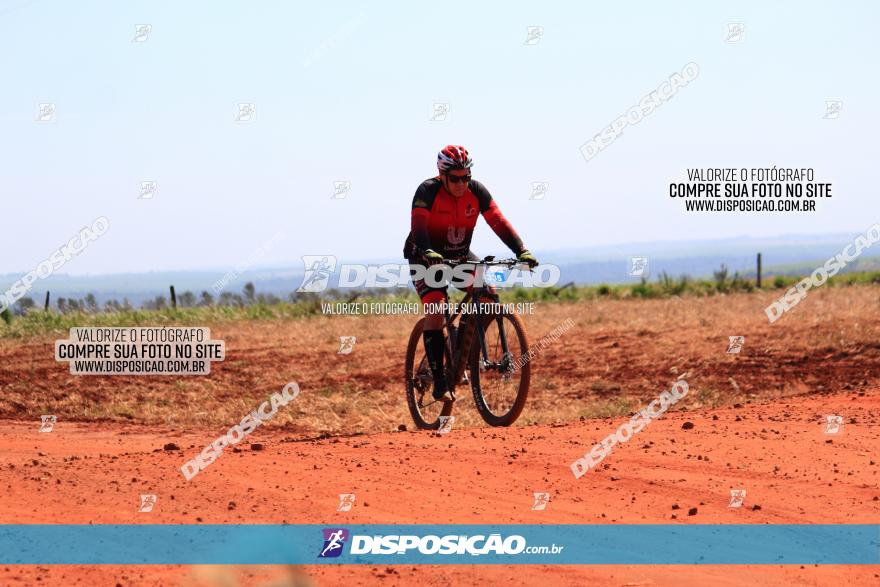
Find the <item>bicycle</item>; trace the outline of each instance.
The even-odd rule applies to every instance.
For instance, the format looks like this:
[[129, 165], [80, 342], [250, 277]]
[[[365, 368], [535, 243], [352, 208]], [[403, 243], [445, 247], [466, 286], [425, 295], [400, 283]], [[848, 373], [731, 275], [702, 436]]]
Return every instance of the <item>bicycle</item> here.
[[[444, 370], [448, 387], [454, 393], [455, 386], [469, 382], [478, 411], [485, 422], [492, 426], [509, 426], [515, 422], [524, 408], [530, 385], [529, 343], [526, 330], [519, 316], [493, 306], [485, 312], [485, 303], [498, 303], [498, 297], [490, 292], [487, 284], [483, 283], [466, 294], [454, 315], [446, 307], [444, 328], [446, 335]], [[433, 378], [421, 343], [425, 317], [413, 327], [408, 344], [405, 365], [406, 396], [411, 415], [418, 429], [437, 430], [442, 425], [441, 417], [451, 416], [454, 402], [434, 399], [432, 394]], [[459, 261], [444, 259], [442, 263], [454, 267], [458, 265], [473, 265], [475, 275], [478, 267], [497, 266], [511, 267], [523, 264], [516, 259], [494, 260], [494, 256], [487, 256], [481, 261]], [[416, 354], [421, 348], [421, 360], [416, 364]], [[478, 343], [473, 345], [475, 334]], [[514, 336], [508, 336], [510, 330]]]

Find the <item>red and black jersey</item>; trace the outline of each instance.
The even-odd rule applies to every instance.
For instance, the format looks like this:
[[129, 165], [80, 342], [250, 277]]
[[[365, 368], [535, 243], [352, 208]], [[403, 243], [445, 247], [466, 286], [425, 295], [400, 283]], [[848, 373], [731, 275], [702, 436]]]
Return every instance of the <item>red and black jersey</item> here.
[[404, 246], [404, 258], [415, 258], [419, 256], [416, 247], [421, 250], [432, 249], [448, 258], [459, 258], [467, 256], [478, 215], [482, 214], [487, 223], [505, 244], [517, 255], [525, 249], [519, 236], [497, 206], [487, 188], [477, 180], [470, 180], [463, 196], [457, 198], [446, 192], [439, 177], [425, 180], [417, 189], [412, 202], [411, 229]]

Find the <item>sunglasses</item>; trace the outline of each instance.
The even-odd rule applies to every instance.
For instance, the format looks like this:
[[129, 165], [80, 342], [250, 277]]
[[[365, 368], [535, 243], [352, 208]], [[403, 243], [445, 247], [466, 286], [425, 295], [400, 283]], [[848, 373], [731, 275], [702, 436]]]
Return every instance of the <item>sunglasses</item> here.
[[454, 184], [457, 183], [466, 183], [470, 181], [472, 176], [470, 174], [463, 176], [458, 176], [450, 174], [445, 174], [449, 182]]

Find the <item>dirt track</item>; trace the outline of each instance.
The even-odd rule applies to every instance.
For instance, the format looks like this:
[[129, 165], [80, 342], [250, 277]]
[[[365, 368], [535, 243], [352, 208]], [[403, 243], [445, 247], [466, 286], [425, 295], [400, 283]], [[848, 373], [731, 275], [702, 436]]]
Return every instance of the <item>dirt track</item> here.
[[[178, 467], [211, 438], [212, 430], [182, 434], [178, 429], [148, 430], [138, 427], [88, 429], [78, 424], [59, 423], [51, 433], [38, 433], [32, 423], [8, 423], [0, 436], [4, 450], [0, 482], [9, 494], [0, 503], [0, 521], [20, 523], [377, 523], [876, 523], [880, 516], [880, 426], [880, 388], [861, 395], [852, 393], [780, 403], [757, 403], [739, 408], [667, 414], [605, 460], [604, 466], [575, 481], [567, 465], [617, 426], [622, 419], [601, 419], [556, 426], [539, 425], [505, 430], [457, 429], [442, 437], [420, 432], [387, 433], [364, 437], [298, 441], [284, 433], [258, 430], [243, 444], [262, 443], [265, 450], [227, 453], [188, 483]], [[715, 584], [816, 585], [848, 581], [864, 585], [877, 580], [878, 567], [742, 567], [732, 573], [726, 567], [395, 567], [391, 570], [369, 567], [303, 568], [320, 585], [371, 584], [378, 575], [384, 585], [435, 584], [532, 585], [542, 583], [569, 585]], [[29, 584], [42, 575], [42, 584], [105, 585], [162, 585], [188, 583], [218, 570], [165, 567], [112, 568], [24, 567], [2, 570], [3, 584]], [[821, 421], [828, 412], [845, 416], [842, 435], [826, 435]], [[545, 511], [531, 511], [533, 491], [551, 492], [551, 502]], [[336, 512], [339, 493], [356, 493], [356, 506], [349, 512]], [[141, 493], [158, 495], [154, 512], [137, 513]], [[744, 507], [729, 508], [729, 490], [747, 489]], [[262, 569], [250, 584], [263, 584], [281, 570]], [[175, 442], [182, 450], [161, 450], [167, 442]]]
[[[570, 317], [578, 324], [534, 360], [532, 393], [520, 422], [512, 429], [485, 429], [466, 396], [456, 406], [456, 429], [444, 437], [418, 432], [393, 432], [402, 422], [412, 428], [402, 396], [402, 353], [414, 317], [321, 317], [277, 323], [261, 321], [212, 325], [213, 336], [227, 341], [227, 359], [206, 378], [138, 377], [75, 377], [52, 359], [52, 336], [25, 341], [0, 340], [0, 451], [0, 523], [591, 523], [877, 523], [880, 518], [880, 320], [876, 311], [878, 287], [820, 289], [772, 326], [762, 314], [772, 292], [712, 298], [543, 304], [525, 320], [533, 341]], [[351, 567], [303, 567], [318, 585], [501, 584], [839, 585], [878, 582], [878, 567], [544, 567]], [[266, 585], [287, 571], [275, 568], [105, 567], [0, 567], [2, 585], [117, 585]], [[691, 392], [681, 403], [607, 458], [601, 468], [576, 481], [567, 466], [681, 376], [688, 380]], [[179, 466], [291, 379], [300, 382], [303, 394], [268, 423], [187, 483]], [[821, 421], [829, 413], [846, 418], [842, 436], [824, 435]], [[352, 355], [336, 355], [340, 335], [358, 336]], [[137, 513], [140, 493], [158, 495], [154, 512]], [[531, 511], [533, 491], [553, 495], [546, 511]], [[358, 495], [352, 512], [336, 512], [340, 492]], [[747, 336], [739, 356], [725, 353], [729, 335]], [[728, 508], [730, 489], [747, 489], [744, 508]], [[38, 433], [40, 414], [59, 415], [52, 433]], [[344, 436], [311, 440], [323, 432]], [[174, 442], [181, 450], [162, 449]]]

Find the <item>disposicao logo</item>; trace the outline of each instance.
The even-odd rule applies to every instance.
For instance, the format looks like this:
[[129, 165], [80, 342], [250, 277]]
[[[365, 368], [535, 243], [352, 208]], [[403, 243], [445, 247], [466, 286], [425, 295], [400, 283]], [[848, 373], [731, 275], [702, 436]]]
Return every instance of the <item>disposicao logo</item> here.
[[324, 538], [322, 551], [318, 555], [319, 558], [331, 558], [338, 557], [342, 554], [344, 544], [349, 536], [349, 530], [341, 528], [326, 528], [322, 530]]

